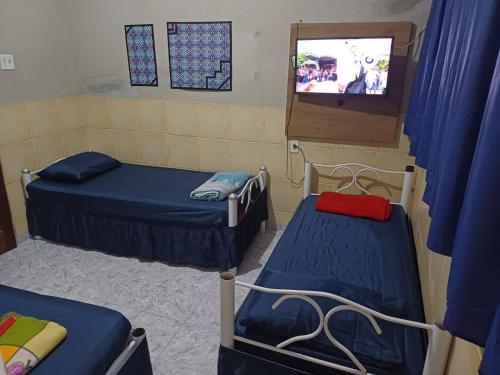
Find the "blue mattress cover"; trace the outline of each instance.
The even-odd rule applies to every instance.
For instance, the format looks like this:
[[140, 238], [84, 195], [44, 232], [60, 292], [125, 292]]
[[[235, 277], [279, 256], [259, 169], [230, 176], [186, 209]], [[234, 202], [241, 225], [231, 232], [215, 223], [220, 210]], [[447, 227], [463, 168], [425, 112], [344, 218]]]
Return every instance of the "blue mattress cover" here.
[[32, 373], [37, 375], [50, 374], [104, 374], [109, 367], [123, 350], [131, 328], [130, 322], [120, 313], [106, 308], [61, 298], [42, 295], [6, 286], [0, 285], [0, 315], [13, 311], [21, 314], [59, 323], [67, 329], [67, 338], [37, 366]]
[[[265, 266], [267, 270], [332, 278], [378, 292], [384, 295], [402, 299], [405, 303], [406, 319], [424, 322], [424, 318], [416, 258], [407, 218], [401, 206], [394, 205], [392, 214], [389, 220], [384, 222], [315, 211], [316, 196], [310, 196], [302, 201]], [[404, 364], [401, 368], [389, 371], [385, 369], [379, 373], [421, 374], [426, 351], [425, 332], [414, 328], [404, 327]], [[251, 292], [236, 315], [236, 334], [252, 338], [252, 333], [239, 322], [245, 318], [252, 293], [257, 292]], [[332, 360], [331, 355], [320, 355], [320, 357]], [[261, 274], [256, 283], [264, 282]], [[257, 335], [256, 339], [263, 338]]]
[[81, 183], [58, 182], [39, 178], [27, 186], [30, 201], [38, 204], [60, 206], [79, 210], [90, 213], [134, 220], [141, 220], [208, 225], [227, 225], [228, 207], [228, 201], [216, 202], [198, 201], [189, 198], [190, 192], [211, 177], [214, 173], [129, 164], [122, 164], [121, 166]]

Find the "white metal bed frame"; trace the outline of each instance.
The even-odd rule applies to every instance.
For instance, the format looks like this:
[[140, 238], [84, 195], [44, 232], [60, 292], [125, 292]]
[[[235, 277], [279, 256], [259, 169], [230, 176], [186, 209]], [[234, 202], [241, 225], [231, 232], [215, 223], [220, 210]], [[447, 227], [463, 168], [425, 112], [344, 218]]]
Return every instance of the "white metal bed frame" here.
[[[267, 187], [267, 171], [266, 167], [262, 165], [259, 170], [258, 174], [248, 180], [241, 191], [237, 194], [233, 193], [228, 196], [228, 227], [236, 227], [238, 224], [238, 199], [241, 203], [245, 208], [245, 214], [247, 213], [250, 207], [253, 190], [257, 188], [262, 192]], [[27, 190], [27, 186], [32, 180], [32, 176], [40, 172], [45, 168], [58, 162], [66, 158], [61, 158], [36, 171], [31, 171], [25, 168], [21, 170], [21, 174], [24, 190], [25, 199], [29, 198]], [[265, 231], [266, 225], [266, 221], [261, 222], [261, 231]]]
[[[235, 280], [235, 273], [225, 272], [220, 274], [220, 342], [222, 346], [233, 349], [236, 341], [258, 347], [351, 374], [364, 375], [375, 375], [367, 372], [365, 367], [352, 352], [336, 339], [330, 330], [328, 324], [330, 318], [338, 312], [348, 310], [361, 314], [370, 321], [373, 328], [378, 334], [383, 333], [375, 318], [398, 324], [426, 330], [430, 337], [423, 371], [423, 375], [443, 375], [446, 368], [452, 337], [439, 323], [430, 324], [393, 317], [376, 311], [350, 300], [335, 294], [319, 291], [282, 289], [268, 288]], [[273, 310], [278, 309], [282, 302], [288, 299], [300, 299], [310, 304], [317, 311], [319, 318], [319, 326], [312, 332], [290, 338], [274, 346], [254, 340], [235, 335], [234, 328], [235, 300], [235, 286], [254, 290], [260, 292], [281, 295], [272, 306]], [[371, 194], [359, 184], [358, 178], [363, 171], [374, 172], [379, 178], [379, 173], [399, 174], [403, 175], [403, 183], [401, 201], [394, 204], [400, 204], [407, 213], [408, 209], [413, 173], [413, 166], [407, 166], [404, 172], [388, 171], [356, 163], [329, 165], [306, 162], [305, 167], [304, 190], [304, 199], [311, 195], [312, 166], [332, 169], [331, 176], [339, 169], [349, 170], [352, 174], [352, 181], [346, 185], [341, 187], [336, 191], [342, 191], [354, 185], [366, 194]], [[342, 351], [353, 363], [353, 367], [346, 366], [323, 360], [286, 349], [285, 347], [295, 342], [309, 340], [324, 332], [333, 346]], [[321, 297], [330, 299], [342, 303], [325, 313], [311, 297]], [[355, 173], [354, 167], [360, 168]]]

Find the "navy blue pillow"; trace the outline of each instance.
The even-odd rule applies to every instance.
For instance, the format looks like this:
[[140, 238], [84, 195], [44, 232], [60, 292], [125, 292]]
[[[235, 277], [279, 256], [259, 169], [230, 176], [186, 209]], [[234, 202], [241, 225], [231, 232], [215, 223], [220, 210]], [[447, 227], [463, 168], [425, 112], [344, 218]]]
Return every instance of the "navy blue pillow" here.
[[[401, 326], [378, 319], [376, 320], [383, 332], [380, 336], [373, 329], [370, 322], [361, 314], [350, 311], [341, 311], [332, 316], [329, 321], [330, 331], [335, 338], [355, 354], [363, 363], [380, 367], [394, 367], [401, 364], [403, 360], [404, 340], [404, 330]], [[254, 333], [260, 337], [272, 337], [276, 343], [292, 337], [312, 332], [318, 327], [319, 321], [318, 314], [311, 305], [304, 301], [293, 299], [284, 301], [275, 311], [271, 307], [280, 295], [251, 291], [246, 302], [247, 313], [241, 316], [240, 323], [250, 329], [249, 333]], [[388, 297], [376, 292], [333, 279], [264, 270], [261, 275], [259, 285], [274, 288], [297, 289], [330, 292], [344, 297], [385, 314], [398, 317], [404, 317], [404, 300], [392, 297]], [[298, 345], [322, 352], [346, 358], [344, 354], [331, 343], [323, 332], [313, 339], [292, 344]], [[340, 303], [326, 298], [314, 297], [313, 299], [319, 304], [325, 314]]]
[[120, 166], [121, 164], [119, 161], [107, 155], [96, 152], [89, 151], [71, 156], [55, 163], [45, 168], [37, 174], [42, 178], [56, 181], [67, 182], [81, 182]]

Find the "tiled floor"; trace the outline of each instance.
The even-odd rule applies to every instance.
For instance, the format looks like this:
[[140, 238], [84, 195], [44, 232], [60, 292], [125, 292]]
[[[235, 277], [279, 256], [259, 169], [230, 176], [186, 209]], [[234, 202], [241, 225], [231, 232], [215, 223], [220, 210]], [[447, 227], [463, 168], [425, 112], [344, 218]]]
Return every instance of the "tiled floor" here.
[[[150, 262], [112, 256], [98, 252], [57, 245], [40, 240], [26, 239], [15, 249], [0, 256], [0, 283], [44, 294], [62, 297], [105, 306], [121, 312], [131, 321], [133, 326], [146, 328], [152, 362], [155, 374], [166, 375], [200, 375], [215, 374], [219, 334], [219, 317], [218, 272], [214, 270], [204, 270], [188, 267], [175, 266], [157, 262]], [[281, 235], [282, 231], [269, 231], [259, 235], [245, 255], [245, 259], [239, 269], [238, 279], [249, 282], [254, 281]], [[236, 306], [240, 304], [246, 294], [246, 290], [237, 290]]]

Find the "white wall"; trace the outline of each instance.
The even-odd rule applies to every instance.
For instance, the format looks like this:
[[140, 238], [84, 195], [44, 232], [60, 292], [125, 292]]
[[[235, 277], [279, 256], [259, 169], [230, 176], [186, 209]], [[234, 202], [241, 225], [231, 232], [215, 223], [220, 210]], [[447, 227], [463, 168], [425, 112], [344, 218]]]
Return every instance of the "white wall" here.
[[35, 99], [73, 94], [79, 92], [80, 77], [77, 69], [76, 57], [68, 14], [68, 0], [0, 0], [0, 53], [9, 53], [14, 55], [16, 66], [16, 71], [0, 71], [0, 101], [7, 100], [18, 100]]
[[[426, 23], [431, 0], [228, 0], [141, 0], [72, 0], [71, 15], [83, 94], [169, 98], [170, 99], [234, 104], [283, 106], [286, 101], [286, 88], [290, 24], [300, 19], [307, 22], [413, 21], [420, 27]], [[198, 92], [170, 89], [166, 32], [166, 21], [210, 21], [215, 20], [233, 20], [233, 92]], [[127, 60], [123, 26], [132, 23], [154, 23], [159, 80], [159, 88], [131, 88], [129, 84]]]

